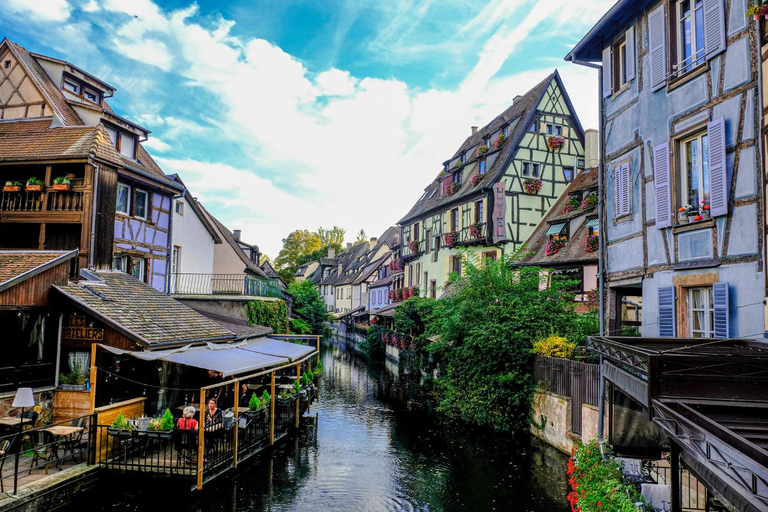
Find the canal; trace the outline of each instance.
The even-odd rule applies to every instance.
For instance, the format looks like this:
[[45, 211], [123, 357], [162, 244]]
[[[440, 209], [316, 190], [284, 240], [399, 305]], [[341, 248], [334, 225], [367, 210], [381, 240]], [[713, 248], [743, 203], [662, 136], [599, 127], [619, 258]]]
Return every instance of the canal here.
[[151, 481], [133, 481], [129, 484], [118, 476], [103, 480], [96, 489], [80, 495], [65, 511], [159, 511], [178, 510], [202, 512], [263, 510], [268, 511], [308, 511], [312, 510], [357, 511], [566, 511], [566, 458], [554, 449], [528, 437], [515, 441], [509, 437], [477, 432], [438, 419], [416, 386], [408, 386], [391, 371], [382, 367], [373, 368], [343, 341], [331, 340], [324, 343], [321, 354], [325, 372], [319, 380], [319, 401], [312, 405], [313, 420], [296, 435], [234, 473], [206, 486], [202, 492], [189, 495], [182, 489], [157, 488]]

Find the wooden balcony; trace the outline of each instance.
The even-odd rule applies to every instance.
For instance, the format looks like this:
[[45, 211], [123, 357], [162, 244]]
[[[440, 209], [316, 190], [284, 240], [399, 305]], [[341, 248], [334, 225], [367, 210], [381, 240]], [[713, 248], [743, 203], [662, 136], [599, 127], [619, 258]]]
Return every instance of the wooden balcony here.
[[54, 191], [52, 187], [49, 187], [40, 192], [28, 192], [23, 190], [19, 192], [0, 192], [0, 212], [82, 212], [84, 203], [83, 198], [84, 194], [83, 190]]

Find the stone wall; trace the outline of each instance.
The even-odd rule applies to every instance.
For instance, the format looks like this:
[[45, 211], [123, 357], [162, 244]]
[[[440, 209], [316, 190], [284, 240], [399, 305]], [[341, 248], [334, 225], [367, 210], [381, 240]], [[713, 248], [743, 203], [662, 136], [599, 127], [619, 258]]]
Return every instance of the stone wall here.
[[[572, 433], [572, 409], [573, 405], [572, 398], [545, 391], [535, 393], [532, 410], [532, 416], [537, 425], [531, 425], [531, 434], [550, 445], [564, 452], [569, 454], [573, 446], [573, 439], [581, 438], [585, 443], [596, 438], [598, 430], [598, 407], [590, 404], [580, 404], [582, 419], [582, 435]], [[605, 411], [605, 427], [607, 431], [608, 410], [606, 406]]]
[[[38, 391], [34, 392], [35, 404], [34, 410], [38, 413], [37, 421], [35, 426], [41, 426], [50, 423], [53, 418], [53, 389], [48, 390]], [[0, 397], [0, 416], [9, 416], [18, 417], [21, 413], [21, 409], [12, 406], [15, 397], [15, 393], [9, 393]]]

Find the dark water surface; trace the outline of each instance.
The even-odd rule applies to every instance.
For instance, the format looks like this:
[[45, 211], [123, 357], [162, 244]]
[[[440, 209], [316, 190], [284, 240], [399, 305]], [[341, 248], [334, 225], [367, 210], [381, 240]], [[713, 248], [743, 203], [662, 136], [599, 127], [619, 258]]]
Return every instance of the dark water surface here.
[[534, 440], [515, 441], [506, 436], [481, 434], [438, 421], [425, 402], [415, 395], [419, 388], [405, 386], [396, 375], [382, 368], [371, 368], [342, 342], [332, 341], [324, 344], [322, 352], [324, 371], [319, 383], [319, 400], [311, 408], [317, 420], [295, 436], [284, 440], [270, 453], [248, 462], [237, 471], [207, 485], [202, 492], [192, 494], [161, 481], [127, 480], [119, 476], [103, 480], [97, 490], [83, 494], [65, 511], [191, 511], [202, 512], [263, 510], [268, 511], [541, 511], [566, 511], [565, 457], [555, 450]]

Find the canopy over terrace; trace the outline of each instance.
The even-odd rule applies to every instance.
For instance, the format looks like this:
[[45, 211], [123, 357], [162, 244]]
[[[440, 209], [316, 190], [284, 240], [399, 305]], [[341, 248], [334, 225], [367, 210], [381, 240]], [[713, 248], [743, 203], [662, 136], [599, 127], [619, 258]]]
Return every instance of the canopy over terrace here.
[[229, 377], [276, 366], [285, 365], [309, 355], [315, 351], [314, 347], [265, 338], [230, 344], [218, 344], [210, 343], [200, 346], [193, 346], [189, 345], [176, 349], [142, 352], [130, 351], [103, 345], [99, 346], [114, 354], [126, 354], [145, 361], [164, 361], [219, 372], [225, 377]]

